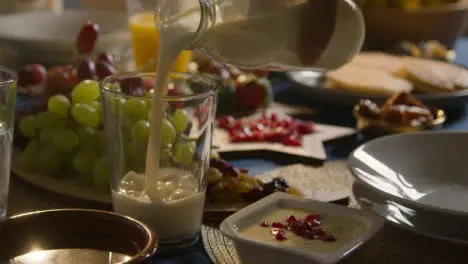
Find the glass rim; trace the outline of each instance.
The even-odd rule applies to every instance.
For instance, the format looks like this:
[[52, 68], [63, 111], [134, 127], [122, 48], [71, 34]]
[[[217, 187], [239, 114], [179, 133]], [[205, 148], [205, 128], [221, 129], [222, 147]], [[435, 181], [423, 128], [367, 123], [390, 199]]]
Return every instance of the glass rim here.
[[5, 80], [1, 80], [0, 78], [0, 86], [5, 86], [3, 85], [10, 84], [16, 82], [18, 78], [18, 74], [14, 71], [6, 67], [2, 66], [0, 66], [0, 72], [2, 72], [6, 73], [10, 75], [10, 77]]
[[[209, 90], [202, 92], [194, 92], [194, 94], [188, 95], [165, 95], [160, 98], [164, 101], [185, 101], [203, 99], [212, 96], [216, 95], [219, 88], [217, 82], [222, 80], [215, 76], [209, 74], [201, 73], [175, 72], [171, 71], [169, 74], [170, 76], [176, 74], [186, 76], [197, 76], [201, 77], [206, 80], [208, 80], [213, 83], [209, 85]], [[125, 93], [126, 92], [112, 90], [106, 87], [105, 84], [110, 83], [114, 80], [118, 80], [119, 78], [132, 77], [147, 77], [149, 76], [155, 78], [157, 73], [153, 72], [143, 72], [134, 71], [130, 72], [124, 72], [112, 75], [107, 77], [103, 79], [99, 82], [100, 91], [112, 93], [116, 95], [122, 95], [128, 98], [135, 99], [151, 99], [153, 95], [133, 95]]]

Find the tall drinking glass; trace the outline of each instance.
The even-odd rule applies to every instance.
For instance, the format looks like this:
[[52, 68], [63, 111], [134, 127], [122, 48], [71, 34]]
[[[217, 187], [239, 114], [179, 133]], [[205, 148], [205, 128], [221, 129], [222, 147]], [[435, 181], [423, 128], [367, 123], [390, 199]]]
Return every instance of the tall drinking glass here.
[[162, 121], [161, 130], [157, 132], [161, 140], [160, 156], [150, 160], [159, 160], [159, 169], [156, 176], [144, 174], [147, 170], [146, 157], [152, 127], [150, 109], [153, 103], [151, 87], [155, 79], [154, 73], [124, 73], [107, 78], [101, 84], [101, 98], [103, 106], [108, 155], [111, 177], [111, 186], [114, 210], [142, 221], [154, 229], [158, 235], [163, 249], [183, 248], [194, 243], [198, 239], [202, 218], [206, 186], [205, 174], [209, 166], [210, 152], [217, 94], [218, 81], [203, 75], [182, 73], [171, 73], [169, 80], [169, 95], [157, 101], [163, 105], [164, 117]]
[[9, 186], [12, 142], [13, 138], [14, 120], [16, 96], [16, 83], [17, 79], [16, 74], [12, 71], [3, 67], [0, 67], [0, 218], [6, 217]]
[[[126, 0], [129, 19], [129, 26], [131, 37], [131, 41], [135, 66], [137, 70], [151, 72], [156, 70], [156, 65], [158, 54], [158, 32], [155, 25], [154, 15], [155, 9], [158, 5], [156, 0]], [[175, 63], [173, 69], [176, 72], [188, 72], [189, 64], [192, 60], [192, 51], [182, 51]]]

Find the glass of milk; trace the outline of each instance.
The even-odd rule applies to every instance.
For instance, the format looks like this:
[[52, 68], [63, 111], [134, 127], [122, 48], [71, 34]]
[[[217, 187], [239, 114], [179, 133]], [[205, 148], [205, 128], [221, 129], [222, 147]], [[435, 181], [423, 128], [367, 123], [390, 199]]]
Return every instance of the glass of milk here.
[[[123, 73], [108, 78], [101, 82], [101, 99], [103, 103], [104, 122], [106, 134], [108, 157], [110, 165], [113, 205], [115, 212], [135, 218], [149, 225], [158, 235], [162, 251], [172, 253], [175, 248], [180, 249], [191, 245], [197, 241], [202, 221], [206, 185], [205, 174], [208, 169], [217, 96], [217, 80], [204, 75], [183, 73], [171, 73], [168, 78], [168, 94], [153, 102], [152, 97], [155, 73]], [[153, 104], [160, 104], [163, 118], [161, 122], [152, 122], [160, 125], [156, 135], [159, 135], [158, 152], [154, 152], [154, 140], [150, 140], [151, 130], [157, 128], [151, 126], [152, 115], [151, 110]], [[155, 153], [156, 157], [147, 157], [147, 153]], [[159, 161], [156, 165], [146, 160]]]

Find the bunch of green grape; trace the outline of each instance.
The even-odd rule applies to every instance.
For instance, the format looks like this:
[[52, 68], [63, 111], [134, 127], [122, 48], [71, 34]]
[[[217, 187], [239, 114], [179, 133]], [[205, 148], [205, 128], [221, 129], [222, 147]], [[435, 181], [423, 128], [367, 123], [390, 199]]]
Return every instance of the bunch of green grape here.
[[[109, 182], [109, 176], [103, 127], [103, 116], [98, 82], [93, 80], [86, 80], [77, 84], [73, 89], [70, 97], [60, 94], [49, 97], [46, 111], [23, 117], [20, 121], [19, 127], [20, 133], [30, 139], [29, 143], [21, 155], [21, 166], [25, 170], [55, 177], [64, 177], [76, 174], [82, 182], [89, 186], [99, 188], [108, 188]], [[122, 98], [116, 96], [112, 101], [113, 105], [109, 106], [110, 112], [118, 122], [118, 129], [123, 137], [122, 151], [124, 155], [127, 171], [133, 170], [142, 174], [145, 170], [146, 156], [151, 130], [151, 99]], [[197, 139], [189, 138], [188, 133], [191, 122], [191, 116], [178, 104], [173, 107], [167, 103], [165, 113], [161, 126], [160, 138], [162, 147], [161, 156], [162, 166], [189, 167], [192, 163], [196, 150], [196, 143]]]
[[[118, 100], [116, 109], [118, 115], [122, 120], [123, 132], [124, 142], [123, 151], [125, 155], [127, 170], [132, 170], [140, 173], [144, 173], [145, 169], [148, 144], [151, 132], [151, 101], [131, 98], [126, 100], [122, 99]], [[164, 117], [161, 121], [161, 128], [160, 135], [161, 149], [160, 158], [162, 167], [169, 166], [186, 167], [191, 165], [196, 151], [196, 139], [189, 138], [188, 133], [191, 118], [187, 111], [182, 108], [173, 108], [166, 104]]]
[[60, 94], [54, 95], [48, 98], [47, 111], [23, 117], [20, 121], [19, 127], [20, 133], [30, 139], [29, 143], [20, 157], [20, 162], [23, 169], [32, 172], [36, 172], [53, 177], [64, 177], [68, 175], [79, 175], [82, 182], [88, 185], [99, 188], [108, 188], [109, 182], [109, 175], [105, 147], [105, 140], [102, 128], [102, 108], [99, 99], [100, 94], [98, 82], [93, 80], [86, 80], [77, 84], [73, 89], [70, 98]]

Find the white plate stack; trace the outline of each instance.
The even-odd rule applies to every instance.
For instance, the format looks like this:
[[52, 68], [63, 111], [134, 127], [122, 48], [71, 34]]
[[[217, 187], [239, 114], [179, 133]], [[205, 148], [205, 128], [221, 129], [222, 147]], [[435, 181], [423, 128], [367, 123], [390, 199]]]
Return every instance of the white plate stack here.
[[461, 132], [443, 131], [439, 132], [423, 132], [390, 136], [371, 141], [356, 149], [350, 156], [348, 162], [351, 170], [356, 180], [353, 190], [356, 199], [361, 206], [370, 210], [396, 225], [427, 236], [459, 243], [468, 244], [468, 230], [460, 227], [460, 223], [468, 222], [468, 164], [466, 160], [468, 150], [465, 146], [468, 142], [468, 132]]

